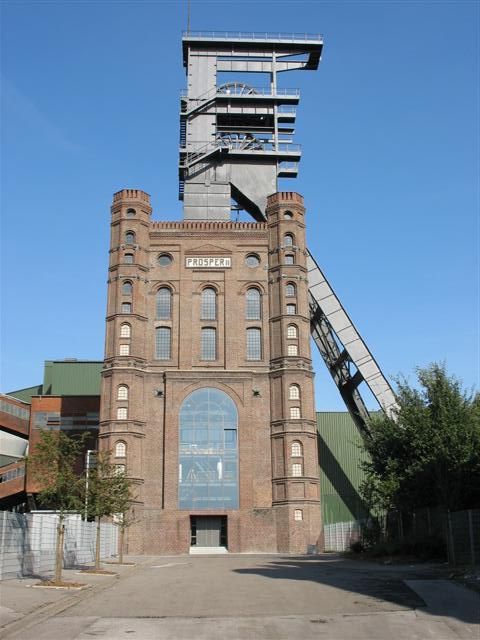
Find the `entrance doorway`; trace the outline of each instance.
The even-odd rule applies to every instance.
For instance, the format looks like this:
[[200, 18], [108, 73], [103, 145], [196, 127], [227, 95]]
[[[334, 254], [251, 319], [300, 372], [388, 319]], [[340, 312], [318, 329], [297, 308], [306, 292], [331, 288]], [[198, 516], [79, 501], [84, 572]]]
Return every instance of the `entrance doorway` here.
[[227, 516], [191, 516], [191, 547], [200, 548], [222, 548], [226, 549], [227, 545]]

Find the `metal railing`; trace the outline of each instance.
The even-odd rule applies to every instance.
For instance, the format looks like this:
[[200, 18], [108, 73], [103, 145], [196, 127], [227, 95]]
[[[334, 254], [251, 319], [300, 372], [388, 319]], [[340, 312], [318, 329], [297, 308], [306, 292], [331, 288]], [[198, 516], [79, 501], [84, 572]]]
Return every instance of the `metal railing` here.
[[[205, 101], [218, 96], [253, 97], [251, 96], [273, 97], [280, 96], [284, 97], [289, 96], [296, 97], [300, 97], [300, 90], [297, 88], [277, 88], [273, 93], [270, 87], [245, 87], [243, 83], [238, 83], [238, 85], [232, 85], [226, 88], [221, 86], [220, 87], [216, 87], [196, 97], [190, 97], [190, 100], [195, 101]], [[188, 90], [183, 89], [179, 94], [183, 98], [188, 98]]]
[[263, 40], [307, 41], [314, 41], [323, 42], [323, 34], [312, 34], [297, 32], [288, 33], [284, 32], [246, 32], [224, 31], [182, 31], [182, 37], [186, 38], [236, 39]]

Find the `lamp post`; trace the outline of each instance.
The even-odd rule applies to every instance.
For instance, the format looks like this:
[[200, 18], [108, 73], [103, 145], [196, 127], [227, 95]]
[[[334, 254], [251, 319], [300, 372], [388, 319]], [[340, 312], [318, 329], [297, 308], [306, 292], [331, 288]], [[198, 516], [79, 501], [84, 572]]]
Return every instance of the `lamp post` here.
[[89, 480], [90, 462], [90, 458], [91, 454], [96, 454], [97, 452], [96, 450], [92, 450], [88, 449], [86, 453], [86, 472], [85, 495], [85, 509], [84, 518], [86, 522], [88, 518], [88, 498]]

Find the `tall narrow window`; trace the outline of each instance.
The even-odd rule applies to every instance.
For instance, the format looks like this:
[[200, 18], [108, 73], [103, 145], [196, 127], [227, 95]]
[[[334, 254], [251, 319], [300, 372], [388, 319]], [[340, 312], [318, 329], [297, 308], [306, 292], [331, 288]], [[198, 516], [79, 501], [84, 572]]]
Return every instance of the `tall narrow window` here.
[[171, 290], [167, 287], [162, 287], [157, 291], [156, 298], [156, 318], [159, 319], [166, 320], [170, 319], [171, 315]]
[[291, 446], [291, 456], [294, 457], [301, 457], [302, 455], [302, 446], [300, 442], [296, 441], [294, 441]]
[[131, 245], [135, 243], [135, 233], [132, 231], [127, 231], [125, 234], [125, 242], [127, 245]]
[[290, 339], [296, 339], [298, 336], [297, 327], [294, 325], [288, 325], [287, 330], [287, 338]]
[[203, 290], [201, 296], [201, 320], [216, 320], [216, 292], [214, 288], [209, 287], [204, 289]]
[[295, 258], [293, 254], [286, 254], [284, 258], [284, 261], [285, 265], [293, 265], [295, 262]]
[[122, 420], [126, 420], [127, 418], [127, 408], [123, 407], [121, 407], [117, 409], [117, 419]]
[[246, 320], [259, 320], [261, 317], [261, 298], [260, 291], [256, 288], [249, 288], [246, 293]]
[[119, 355], [122, 356], [126, 356], [130, 355], [130, 345], [128, 344], [120, 344], [119, 347]]
[[296, 345], [288, 345], [287, 348], [287, 355], [290, 356], [297, 356], [298, 354], [298, 346]]
[[303, 475], [302, 470], [302, 464], [298, 463], [294, 463], [293, 465], [292, 463], [292, 476], [296, 477], [300, 477]]
[[294, 242], [294, 238], [293, 234], [288, 233], [284, 235], [284, 246], [293, 246]]
[[262, 351], [261, 346], [261, 329], [257, 328], [248, 328], [246, 334], [247, 332], [247, 360], [261, 360]]
[[292, 384], [289, 388], [289, 399], [291, 400], [295, 400], [300, 399], [300, 389], [298, 385], [296, 384]]
[[125, 385], [119, 385], [117, 391], [117, 399], [120, 400], [128, 400], [128, 387]]
[[120, 441], [116, 443], [115, 448], [115, 457], [117, 457], [122, 458], [126, 456], [126, 446], [125, 442], [121, 441]]
[[171, 357], [171, 331], [169, 327], [158, 327], [156, 330], [156, 359], [163, 360], [169, 360]]
[[287, 315], [295, 315], [296, 313], [296, 304], [295, 304], [290, 303], [286, 305], [286, 309]]
[[285, 289], [285, 293], [286, 297], [295, 297], [296, 295], [296, 285], [293, 283], [287, 283]]
[[127, 264], [133, 264], [134, 262], [134, 254], [128, 253], [127, 252], [124, 256], [124, 263]]
[[131, 336], [131, 326], [127, 323], [122, 323], [120, 329], [120, 337], [125, 338], [130, 338]]
[[300, 408], [298, 407], [291, 407], [290, 410], [290, 419], [300, 419], [301, 417]]
[[133, 286], [131, 282], [129, 281], [124, 281], [122, 287], [122, 294], [125, 295], [131, 295], [133, 290]]
[[131, 303], [127, 302], [123, 302], [121, 308], [122, 313], [126, 314], [130, 314], [132, 311], [132, 307]]
[[216, 360], [216, 328], [202, 328], [201, 333], [201, 360], [208, 361], [212, 361]]

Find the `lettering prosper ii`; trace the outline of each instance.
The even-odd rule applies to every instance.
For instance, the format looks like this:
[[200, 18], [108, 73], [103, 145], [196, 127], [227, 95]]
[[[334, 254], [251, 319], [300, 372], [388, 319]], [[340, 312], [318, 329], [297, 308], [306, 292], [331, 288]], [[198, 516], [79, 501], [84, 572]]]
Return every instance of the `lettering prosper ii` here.
[[190, 268], [231, 268], [231, 257], [186, 257], [185, 267]]

